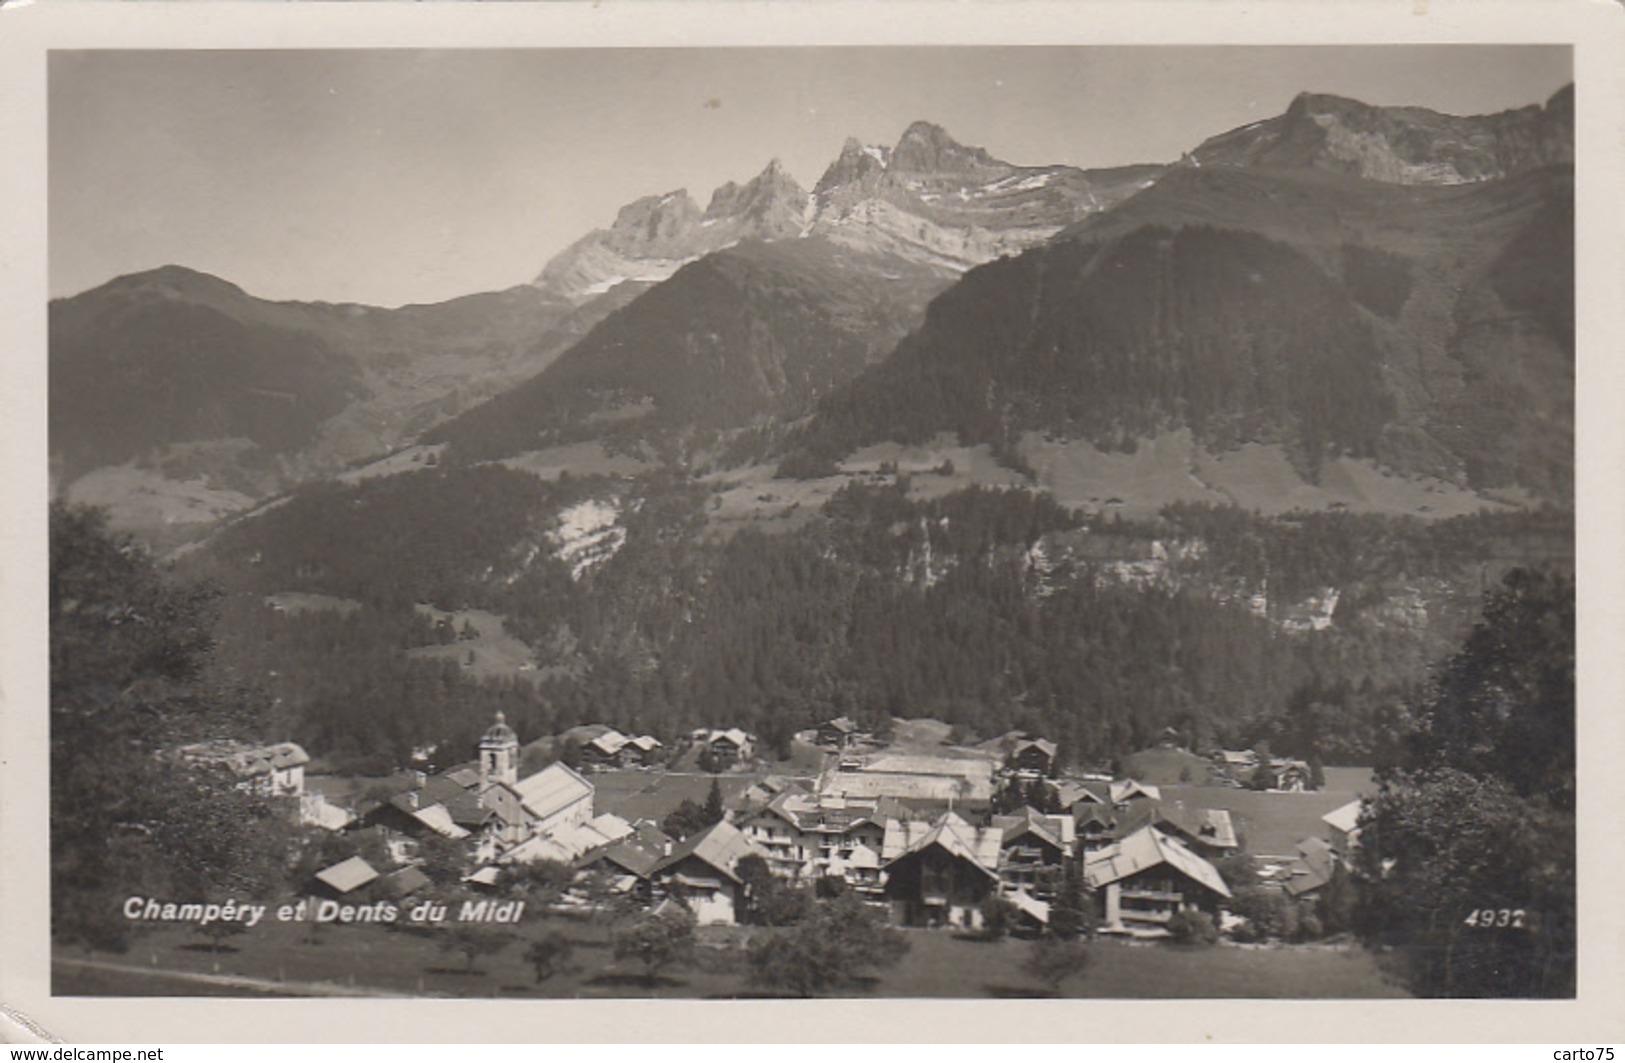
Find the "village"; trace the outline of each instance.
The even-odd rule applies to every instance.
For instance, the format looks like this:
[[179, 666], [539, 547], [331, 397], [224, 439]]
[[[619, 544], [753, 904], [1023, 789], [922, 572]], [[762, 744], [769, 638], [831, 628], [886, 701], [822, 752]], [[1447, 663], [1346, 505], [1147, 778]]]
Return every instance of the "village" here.
[[[751, 862], [785, 884], [811, 887], [818, 898], [851, 893], [897, 926], [976, 934], [993, 930], [1034, 937], [1059, 930], [1138, 943], [1320, 938], [1347, 917], [1331, 911], [1348, 891], [1358, 833], [1360, 780], [1312, 793], [1318, 767], [1249, 750], [1218, 750], [1198, 759], [1171, 730], [1133, 763], [1160, 782], [1123, 774], [1061, 772], [1054, 742], [1018, 732], [975, 744], [953, 744], [932, 721], [894, 721], [885, 740], [840, 717], [797, 736], [799, 766], [765, 762], [752, 736], [737, 728], [697, 730], [672, 743], [592, 724], [524, 745], [499, 713], [467, 761], [406, 773], [362, 791], [304, 772], [311, 757], [291, 741], [258, 748], [224, 741], [185, 748], [188, 760], [226, 765], [248, 789], [287, 800], [303, 824], [332, 832], [337, 850], [355, 852], [314, 871], [307, 893], [328, 902], [409, 904], [435, 892], [424, 866], [430, 852], [454, 854], [464, 891], [508, 897], [529, 866], [565, 869], [555, 909], [638, 911], [679, 906], [702, 928], [749, 923], [761, 883], [748, 872]], [[527, 774], [520, 767], [539, 750], [564, 755]]]

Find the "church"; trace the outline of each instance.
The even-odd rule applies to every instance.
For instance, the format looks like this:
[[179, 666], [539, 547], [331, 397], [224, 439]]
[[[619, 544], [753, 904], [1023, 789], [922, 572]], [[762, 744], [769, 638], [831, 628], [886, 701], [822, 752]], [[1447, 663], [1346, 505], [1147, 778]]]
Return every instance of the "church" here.
[[583, 825], [593, 818], [594, 787], [590, 781], [560, 762], [520, 779], [519, 775], [520, 745], [518, 737], [501, 712], [479, 742], [477, 762], [463, 764], [433, 775], [418, 774], [411, 788], [396, 794], [363, 814], [357, 825], [382, 828], [394, 848], [407, 849], [411, 840], [430, 832], [457, 840], [468, 839], [474, 859], [480, 863], [498, 862], [529, 840]]

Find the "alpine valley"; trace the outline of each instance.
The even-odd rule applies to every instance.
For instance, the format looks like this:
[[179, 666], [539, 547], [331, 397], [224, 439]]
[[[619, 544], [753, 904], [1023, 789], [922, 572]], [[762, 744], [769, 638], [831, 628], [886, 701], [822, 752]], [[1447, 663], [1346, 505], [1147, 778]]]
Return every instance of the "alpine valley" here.
[[1517, 565], [1573, 566], [1575, 348], [1572, 88], [1539, 106], [1470, 118], [1304, 93], [1282, 115], [1213, 137], [1174, 161], [1098, 170], [1009, 164], [923, 120], [888, 147], [849, 141], [810, 190], [777, 163], [700, 201], [681, 189], [641, 198], [546, 262], [531, 282], [433, 305], [394, 308], [267, 301], [180, 265], [124, 277], [50, 305], [50, 446], [57, 494], [102, 506], [189, 579], [208, 578], [223, 590], [211, 671], [261, 707], [259, 729], [318, 751], [333, 770], [384, 774], [408, 765], [415, 749], [470, 747], [498, 708], [521, 734], [553, 734], [587, 721], [660, 736], [738, 725], [787, 752], [792, 733], [841, 714], [872, 727], [891, 717], [932, 717], [987, 738], [1020, 728], [1055, 739], [1073, 764], [1106, 764], [1175, 727], [1194, 746], [1253, 743], [1338, 763], [1379, 764], [1403, 743], [1419, 690], [1477, 619], [1486, 593]]

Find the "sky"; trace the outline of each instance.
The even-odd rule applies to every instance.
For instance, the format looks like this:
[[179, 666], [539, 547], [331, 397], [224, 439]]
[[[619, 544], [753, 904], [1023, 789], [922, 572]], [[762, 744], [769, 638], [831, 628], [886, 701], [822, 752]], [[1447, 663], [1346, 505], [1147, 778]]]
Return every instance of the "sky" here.
[[750, 179], [775, 156], [809, 189], [849, 138], [892, 145], [911, 121], [925, 119], [1011, 163], [1095, 166], [1171, 161], [1209, 136], [1281, 113], [1299, 91], [1334, 93], [1381, 105], [1414, 105], [1454, 114], [1481, 114], [1542, 102], [1573, 77], [1568, 47], [1391, 45], [1356, 47], [1013, 47], [451, 50], [57, 51], [49, 66], [49, 242], [51, 295], [72, 295], [124, 274], [174, 263], [215, 274], [260, 297], [395, 305], [436, 301], [528, 282], [549, 258], [641, 196], [685, 188], [704, 206], [716, 185]]

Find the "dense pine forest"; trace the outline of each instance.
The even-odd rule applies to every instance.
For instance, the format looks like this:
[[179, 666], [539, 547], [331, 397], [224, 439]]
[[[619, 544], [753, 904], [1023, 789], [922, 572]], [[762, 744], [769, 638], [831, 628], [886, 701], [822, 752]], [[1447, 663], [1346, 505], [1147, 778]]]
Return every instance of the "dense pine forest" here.
[[[226, 531], [179, 563], [181, 575], [208, 578], [224, 589], [214, 670], [261, 693], [268, 731], [300, 741], [339, 769], [383, 773], [405, 764], [416, 747], [467, 748], [499, 707], [528, 739], [594, 720], [670, 737], [697, 726], [746, 726], [782, 752], [794, 731], [843, 712], [874, 726], [893, 716], [935, 717], [987, 737], [1018, 726], [1057, 739], [1072, 763], [1106, 765], [1172, 726], [1194, 746], [1267, 740], [1274, 749], [1334, 762], [1387, 763], [1410, 727], [1407, 706], [1478, 615], [1483, 592], [1506, 570], [1540, 556], [1563, 556], [1573, 525], [1564, 512], [1505, 512], [1435, 522], [1327, 512], [1274, 521], [1231, 507], [1172, 505], [1153, 521], [1087, 518], [1032, 490], [971, 488], [928, 501], [910, 497], [908, 477], [846, 484], [819, 513], [792, 530], [724, 532], [707, 523], [708, 488], [673, 472], [632, 479], [567, 478], [551, 483], [497, 466], [437, 468], [350, 485], [319, 485]], [[533, 655], [528, 667], [499, 676], [478, 673], [456, 655], [421, 652], [466, 637], [422, 607], [492, 613]], [[559, 511], [589, 499], [617, 509], [625, 541], [579, 572], [557, 555]], [[326, 596], [332, 608], [274, 609], [266, 597], [289, 592]], [[1323, 623], [1302, 621], [1319, 604]]]

